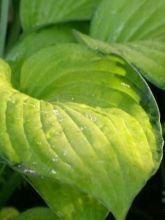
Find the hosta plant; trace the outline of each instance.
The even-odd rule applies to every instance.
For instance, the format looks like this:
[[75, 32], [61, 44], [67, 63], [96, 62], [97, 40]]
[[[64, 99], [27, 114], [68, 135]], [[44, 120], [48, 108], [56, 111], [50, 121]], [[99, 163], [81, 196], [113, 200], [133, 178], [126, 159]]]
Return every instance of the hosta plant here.
[[[158, 107], [153, 95], [143, 76], [159, 87], [164, 88], [165, 54], [165, 46], [164, 41], [165, 25], [164, 14], [165, 4], [164, 0], [158, 0], [156, 6], [154, 0], [114, 0], [82, 0], [54, 1], [20, 0], [21, 31], [17, 31], [17, 42], [12, 42], [11, 38], [2, 47], [0, 67], [0, 156], [3, 164], [10, 166], [14, 171], [20, 173], [32, 185], [45, 201], [49, 208], [36, 208], [12, 218], [16, 220], [30, 219], [104, 220], [110, 211], [117, 220], [124, 220], [135, 197], [152, 175], [158, 170], [163, 155], [162, 150], [163, 141]], [[8, 1], [2, 1], [1, 28], [8, 24], [6, 15], [8, 7]], [[6, 28], [2, 28], [1, 43], [5, 38]], [[20, 2], [13, 1], [13, 7]]]

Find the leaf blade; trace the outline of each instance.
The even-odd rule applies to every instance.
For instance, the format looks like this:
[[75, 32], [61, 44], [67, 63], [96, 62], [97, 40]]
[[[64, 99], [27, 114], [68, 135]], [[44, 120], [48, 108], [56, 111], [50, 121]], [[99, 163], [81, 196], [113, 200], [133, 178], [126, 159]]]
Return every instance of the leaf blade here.
[[54, 0], [49, 1], [49, 5], [46, 0], [41, 0], [40, 2], [32, 0], [28, 1], [27, 0], [23, 0], [22, 2], [21, 0], [21, 10], [20, 14], [23, 28], [28, 29], [36, 26], [40, 26], [61, 22], [80, 20], [89, 20], [89, 19], [92, 15], [97, 5], [100, 0], [81, 0], [77, 1], [73, 0], [69, 0], [66, 2], [65, 0], [61, 0], [54, 2]]
[[[6, 95], [4, 103], [7, 103], [7, 109], [1, 111], [0, 118], [6, 122], [3, 129], [8, 132], [14, 150], [18, 155], [19, 161], [11, 161], [20, 164], [16, 168], [28, 176], [43, 177], [71, 186], [97, 200], [101, 201], [105, 207], [113, 213], [117, 219], [123, 219], [125, 216], [134, 197], [139, 191], [146, 181], [157, 169], [160, 163], [162, 152], [162, 141], [158, 110], [151, 92], [143, 80], [124, 60], [117, 56], [112, 55], [104, 56], [80, 45], [72, 44], [67, 44], [44, 49], [30, 57], [23, 65], [21, 75], [21, 92], [11, 88], [10, 92], [6, 91]], [[8, 153], [1, 144], [1, 149], [8, 158]], [[0, 140], [4, 143], [4, 138], [2, 132]], [[38, 80], [35, 82], [36, 74], [38, 72]], [[21, 145], [24, 147], [23, 153], [20, 149]], [[49, 86], [49, 82], [54, 82], [50, 85]], [[3, 94], [2, 88], [0, 91]], [[21, 116], [18, 121], [18, 116]]]
[[[92, 21], [91, 28], [90, 32], [92, 37], [105, 41], [111, 44], [115, 50], [115, 46], [117, 50], [116, 52], [126, 59], [129, 62], [136, 65], [141, 71], [144, 76], [150, 81], [157, 86], [163, 89], [165, 88], [164, 76], [165, 66], [165, 46], [164, 41], [165, 23], [164, 14], [165, 6], [165, 2], [160, 0], [155, 4], [154, 0], [148, 1], [144, 0], [136, 1], [125, 0], [119, 1], [114, 1], [104, 0], [99, 6], [97, 11]], [[158, 47], [158, 43], [160, 46]], [[154, 49], [155, 51], [151, 50]]]

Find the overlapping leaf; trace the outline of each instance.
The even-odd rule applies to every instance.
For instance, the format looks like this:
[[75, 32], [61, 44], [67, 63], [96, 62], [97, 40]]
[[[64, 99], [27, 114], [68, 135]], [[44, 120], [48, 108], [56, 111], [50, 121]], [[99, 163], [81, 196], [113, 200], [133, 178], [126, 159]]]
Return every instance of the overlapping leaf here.
[[60, 219], [56, 216], [55, 215], [55, 214], [51, 212], [51, 210], [45, 207], [35, 207], [37, 208], [33, 208], [28, 210], [24, 212], [16, 218], [14, 219], [17, 220], [57, 220]]
[[6, 58], [12, 68], [12, 83], [13, 83], [15, 87], [19, 87], [20, 79], [20, 70], [22, 65], [24, 61], [34, 53], [45, 47], [58, 44], [69, 42], [74, 42], [75, 40], [74, 35], [73, 37], [72, 29], [79, 29], [84, 30], [89, 26], [85, 23], [80, 22], [74, 23], [58, 24], [54, 26], [52, 26], [34, 31], [27, 34], [23, 34], [20, 38], [15, 46], [7, 53]]
[[21, 17], [22, 25], [24, 29], [28, 29], [33, 27], [46, 25], [49, 24], [60, 22], [78, 20], [89, 20], [91, 17], [96, 7], [100, 1], [101, 0], [66, 0], [68, 1], [62, 0], [55, 1], [53, 0], [49, 0], [49, 2], [45, 0], [22, 0], [21, 3]]
[[159, 0], [158, 1], [152, 0], [141, 0], [137, 1], [133, 0], [103, 0], [97, 10], [93, 19], [91, 26], [91, 36], [100, 40], [105, 41], [111, 44], [116, 48], [118, 54], [119, 54], [135, 65], [140, 68], [146, 78], [159, 87], [165, 89], [165, 43], [164, 39], [165, 33], [165, 19], [164, 15], [165, 7], [165, 1]]
[[76, 188], [71, 186], [71, 185], [64, 184], [53, 181], [50, 179], [42, 179], [30, 176], [29, 179], [30, 182], [36, 189], [47, 203], [50, 208], [55, 212], [60, 219], [75, 220], [87, 220], [85, 219], [94, 220], [104, 220], [108, 214], [108, 211], [101, 203], [91, 196], [84, 193], [80, 191]]
[[[44, 49], [29, 58], [24, 64], [21, 71], [20, 87], [18, 91], [11, 87], [8, 68], [5, 64], [1, 64], [0, 94], [1, 98], [0, 115], [1, 122], [0, 127], [0, 147], [1, 155], [25, 174], [33, 176], [55, 180], [62, 186], [62, 184], [70, 186], [76, 190], [88, 195], [93, 201], [98, 200], [120, 220], [124, 218], [134, 197], [152, 174], [156, 171], [159, 165], [162, 153], [162, 140], [160, 130], [158, 111], [153, 96], [143, 80], [125, 61], [115, 55], [105, 56], [94, 52], [82, 46], [69, 44]], [[44, 195], [43, 185], [38, 181], [39, 187]], [[91, 219], [95, 219], [92, 214]]]
[[8, 207], [4, 207], [6, 208], [0, 209], [0, 219], [3, 220], [15, 220], [19, 214], [18, 210], [14, 209], [16, 208]]

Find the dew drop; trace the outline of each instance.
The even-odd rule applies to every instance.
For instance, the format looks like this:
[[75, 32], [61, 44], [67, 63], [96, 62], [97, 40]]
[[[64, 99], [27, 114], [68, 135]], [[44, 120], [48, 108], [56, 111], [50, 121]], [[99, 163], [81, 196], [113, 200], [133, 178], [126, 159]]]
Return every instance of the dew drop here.
[[72, 168], [70, 164], [66, 163], [66, 165], [70, 170]]
[[53, 109], [53, 113], [57, 116], [61, 115], [60, 114], [60, 113], [57, 109]]
[[20, 165], [17, 165], [17, 169], [21, 172], [27, 175], [35, 176], [39, 176], [37, 172], [34, 170], [30, 168], [28, 168], [22, 164], [18, 164]]
[[58, 161], [58, 159], [59, 158], [55, 157], [53, 158], [52, 159], [53, 163], [54, 162]]
[[38, 175], [37, 174], [36, 171], [35, 171], [31, 169], [30, 169], [27, 168], [23, 170], [23, 173], [28, 174], [34, 176]]
[[125, 87], [130, 88], [130, 85], [127, 84], [123, 82], [121, 82], [121, 85]]
[[23, 168], [22, 167], [22, 165], [20, 164], [16, 167], [19, 169]]
[[120, 33], [121, 32], [123, 27], [121, 26], [119, 26], [115, 31], [116, 33]]
[[26, 103], [26, 105], [28, 105], [34, 108], [38, 107], [37, 106], [36, 104], [30, 103]]
[[56, 117], [58, 120], [59, 121], [63, 121], [63, 119], [61, 115], [61, 114], [58, 109], [53, 109], [53, 112]]
[[67, 151], [65, 150], [64, 149], [63, 155], [66, 156], [67, 155]]
[[84, 129], [84, 127], [80, 127], [80, 130], [83, 131]]
[[15, 104], [17, 102], [15, 100], [11, 98], [12, 99], [9, 99], [12, 104]]
[[96, 121], [97, 119], [95, 115], [89, 112], [87, 112], [86, 111], [85, 116], [92, 121]]
[[63, 218], [63, 213], [59, 211], [56, 212], [56, 213], [59, 218]]
[[56, 173], [57, 172], [53, 169], [52, 168], [51, 172], [54, 176]]
[[57, 131], [55, 134], [55, 136], [60, 136], [64, 133], [61, 131]]

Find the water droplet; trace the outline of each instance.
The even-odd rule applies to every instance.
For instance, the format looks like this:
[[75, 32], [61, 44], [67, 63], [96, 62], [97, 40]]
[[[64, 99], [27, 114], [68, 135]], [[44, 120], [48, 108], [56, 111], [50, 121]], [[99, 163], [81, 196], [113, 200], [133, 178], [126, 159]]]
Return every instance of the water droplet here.
[[71, 100], [73, 101], [74, 99], [72, 96]]
[[16, 102], [17, 101], [12, 98], [9, 98], [10, 103], [15, 104]]
[[58, 120], [58, 121], [62, 121], [63, 119], [61, 115], [61, 114], [58, 109], [53, 109], [53, 112], [54, 114]]
[[23, 173], [28, 174], [34, 176], [38, 175], [37, 174], [36, 171], [35, 171], [31, 169], [30, 169], [27, 168], [23, 170]]
[[122, 31], [123, 27], [122, 26], [118, 26], [120, 27], [116, 28], [115, 32], [118, 33], [120, 33]]
[[63, 155], [66, 156], [67, 155], [67, 151], [65, 150], [64, 149]]
[[53, 109], [53, 113], [57, 116], [61, 115], [60, 114], [59, 110], [55, 109]]
[[57, 172], [53, 169], [52, 168], [51, 172], [54, 176], [56, 173]]
[[56, 212], [56, 213], [58, 217], [63, 219], [63, 213], [59, 211]]
[[70, 164], [66, 163], [66, 165], [69, 169], [73, 169], [72, 168]]
[[130, 85], [127, 84], [123, 82], [120, 84], [125, 87], [130, 88]]
[[30, 103], [25, 103], [25, 104], [34, 108], [38, 107], [37, 106], [36, 104]]
[[57, 131], [55, 134], [55, 136], [60, 136], [64, 133], [61, 131]]
[[54, 162], [58, 161], [58, 159], [59, 158], [55, 157], [53, 158], [52, 159], [53, 163]]
[[80, 127], [80, 130], [83, 131], [84, 129], [84, 127]]
[[89, 112], [87, 112], [86, 111], [85, 116], [91, 120], [92, 121], [96, 121], [97, 119], [95, 115]]

